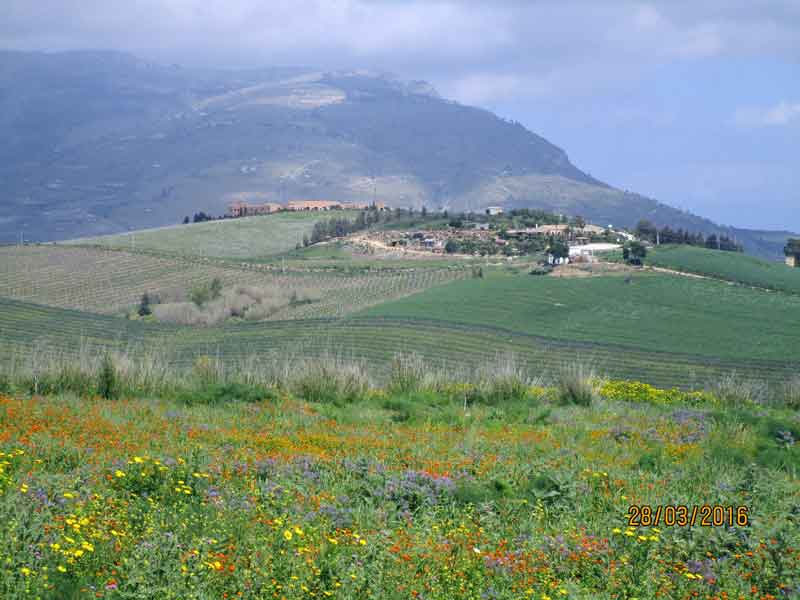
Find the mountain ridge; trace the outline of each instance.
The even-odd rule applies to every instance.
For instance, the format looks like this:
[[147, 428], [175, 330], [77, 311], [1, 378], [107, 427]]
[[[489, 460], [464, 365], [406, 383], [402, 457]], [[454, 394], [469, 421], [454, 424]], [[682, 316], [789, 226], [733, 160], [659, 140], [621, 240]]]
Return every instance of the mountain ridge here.
[[116, 232], [177, 222], [185, 215], [201, 210], [221, 214], [231, 194], [254, 192], [270, 194], [279, 202], [294, 197], [332, 197], [346, 201], [381, 200], [392, 206], [424, 206], [454, 210], [479, 210], [495, 204], [513, 208], [527, 206], [582, 216], [600, 225], [631, 226], [644, 217], [658, 224], [708, 233], [721, 231], [739, 237], [750, 252], [777, 257], [779, 247], [771, 231], [758, 236], [746, 230], [729, 228], [637, 194], [618, 190], [575, 167], [563, 149], [513, 121], [505, 120], [486, 110], [443, 99], [428, 82], [400, 80], [389, 75], [360, 70], [323, 72], [300, 66], [239, 70], [197, 69], [158, 65], [122, 52], [82, 51], [50, 54], [0, 51], [0, 130], [7, 142], [0, 152], [0, 174], [5, 200], [0, 208], [0, 241], [15, 241], [21, 229], [26, 238], [43, 241]]

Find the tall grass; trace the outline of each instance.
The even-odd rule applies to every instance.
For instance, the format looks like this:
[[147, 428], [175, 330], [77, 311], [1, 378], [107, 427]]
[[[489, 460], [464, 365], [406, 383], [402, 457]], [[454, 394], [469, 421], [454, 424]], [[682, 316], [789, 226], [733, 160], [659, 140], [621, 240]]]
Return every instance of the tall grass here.
[[[235, 359], [218, 355], [177, 356], [131, 346], [127, 348], [93, 347], [83, 343], [76, 354], [53, 351], [43, 347], [35, 347], [23, 354], [0, 357], [0, 392], [33, 395], [68, 393], [86, 397], [141, 397], [188, 398], [188, 394], [216, 388], [221, 397], [251, 398], [240, 390], [233, 394], [219, 390], [228, 385], [249, 386], [265, 398], [264, 390], [289, 393], [308, 401], [341, 405], [355, 402], [375, 394], [411, 398], [424, 398], [433, 394], [456, 401], [466, 407], [473, 405], [531, 407], [544, 394], [562, 404], [589, 407], [598, 400], [601, 379], [591, 367], [578, 360], [555, 373], [540, 375], [520, 365], [513, 355], [498, 355], [479, 366], [436, 363], [416, 354], [398, 354], [387, 364], [369, 363], [364, 359], [323, 351], [317, 356], [310, 355], [311, 348], [298, 348], [297, 354], [275, 353], [249, 354]], [[773, 406], [794, 409], [800, 408], [800, 376], [771, 387], [761, 382], [746, 380], [731, 374], [706, 384], [706, 389], [725, 407]]]
[[599, 397], [597, 378], [592, 368], [580, 362], [576, 362], [565, 367], [558, 372], [556, 382], [559, 402], [566, 405], [591, 406]]

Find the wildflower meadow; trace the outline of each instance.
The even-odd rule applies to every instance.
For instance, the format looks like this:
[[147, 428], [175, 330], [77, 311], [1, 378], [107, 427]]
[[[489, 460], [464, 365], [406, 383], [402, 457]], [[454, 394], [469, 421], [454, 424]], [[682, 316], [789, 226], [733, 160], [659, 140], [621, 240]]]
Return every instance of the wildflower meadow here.
[[[65, 392], [42, 397], [10, 388], [0, 398], [0, 591], [1, 598], [323, 599], [509, 600], [695, 598], [722, 599], [800, 597], [800, 424], [796, 412], [779, 406], [721, 404], [711, 392], [681, 393], [628, 382], [603, 382], [591, 386], [589, 402], [574, 402], [556, 386], [498, 387], [496, 395], [478, 394], [473, 386], [367, 388], [354, 395], [320, 397], [312, 403], [300, 389], [254, 388], [253, 394], [209, 401], [203, 392], [111, 399]], [[629, 506], [703, 506], [746, 507], [746, 523], [682, 526], [630, 524]]]

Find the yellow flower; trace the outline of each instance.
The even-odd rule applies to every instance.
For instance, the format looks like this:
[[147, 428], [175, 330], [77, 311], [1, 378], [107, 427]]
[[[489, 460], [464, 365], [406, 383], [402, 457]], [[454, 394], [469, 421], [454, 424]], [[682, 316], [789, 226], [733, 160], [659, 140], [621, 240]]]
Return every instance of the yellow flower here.
[[31, 574], [31, 570], [29, 569], [30, 568], [24, 567], [20, 570], [23, 575], [27, 577], [28, 576]]
[[56, 543], [52, 543], [50, 546], [53, 550], [57, 551], [61, 548], [60, 544]]
[[613, 530], [612, 528], [612, 533], [616, 534], [620, 534], [621, 533], [621, 529], [619, 528], [614, 528]]
[[283, 532], [283, 536], [285, 540], [289, 541], [291, 540], [293, 536], [292, 532], [287, 529]]
[[297, 535], [302, 536], [304, 535], [304, 533], [302, 529], [298, 526], [295, 526], [294, 531]]
[[74, 496], [73, 494], [69, 492], [66, 492], [62, 494], [64, 498], [70, 499], [74, 498]]
[[330, 538], [327, 538], [330, 543], [336, 545], [338, 544], [338, 540], [334, 539], [336, 538], [328, 537]]
[[27, 493], [28, 489], [29, 489], [27, 485], [23, 483], [20, 487], [20, 492], [25, 493]]
[[126, 476], [126, 475], [123, 471], [119, 470], [116, 470], [115, 472], [115, 476], [118, 478], [122, 478]]
[[359, 542], [359, 544], [363, 546], [367, 544], [366, 540], [362, 539], [360, 539]]
[[68, 570], [62, 565], [58, 565], [57, 568], [58, 571], [62, 573], [64, 573]]

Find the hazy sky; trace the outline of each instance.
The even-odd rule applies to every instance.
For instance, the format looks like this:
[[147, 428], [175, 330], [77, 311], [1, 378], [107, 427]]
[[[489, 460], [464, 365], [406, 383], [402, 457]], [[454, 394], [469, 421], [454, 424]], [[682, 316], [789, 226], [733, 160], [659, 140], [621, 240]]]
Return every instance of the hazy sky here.
[[392, 72], [403, 78], [429, 80], [448, 98], [488, 108], [505, 117], [515, 119], [565, 149], [576, 164], [598, 178], [731, 225], [800, 229], [800, 0], [658, 0], [650, 2], [587, 0], [493, 0], [489, 2], [449, 0], [3, 0], [0, 47], [49, 50], [86, 48], [127, 50], [161, 62], [218, 66], [299, 65], [323, 68], [367, 68]]

